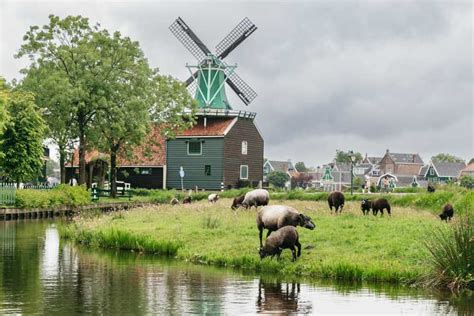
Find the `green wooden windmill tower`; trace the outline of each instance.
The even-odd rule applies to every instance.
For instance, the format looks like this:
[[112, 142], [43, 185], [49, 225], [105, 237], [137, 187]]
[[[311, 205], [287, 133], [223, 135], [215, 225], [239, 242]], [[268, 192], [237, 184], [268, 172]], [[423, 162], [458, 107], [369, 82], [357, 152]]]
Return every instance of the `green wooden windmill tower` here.
[[197, 65], [186, 65], [191, 75], [185, 82], [192, 92], [199, 105], [199, 110], [197, 114], [197, 122], [195, 126], [172, 139], [167, 141], [166, 149], [167, 173], [167, 188], [181, 188], [180, 169], [184, 169], [183, 186], [187, 189], [192, 189], [196, 187], [206, 189], [217, 189], [252, 185], [256, 186], [263, 178], [263, 138], [254, 122], [255, 113], [241, 110], [234, 110], [227, 97], [225, 87], [230, 87], [246, 106], [256, 98], [257, 94], [235, 71], [237, 66], [227, 64], [223, 59], [253, 33], [257, 28], [248, 18], [244, 18], [216, 47], [214, 55], [181, 18], [177, 18], [169, 28], [176, 37], [197, 60]]

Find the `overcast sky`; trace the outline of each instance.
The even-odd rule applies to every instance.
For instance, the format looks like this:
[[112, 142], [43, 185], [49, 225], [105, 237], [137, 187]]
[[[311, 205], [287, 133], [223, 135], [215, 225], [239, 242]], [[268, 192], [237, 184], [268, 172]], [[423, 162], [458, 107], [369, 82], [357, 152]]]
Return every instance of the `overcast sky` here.
[[238, 63], [237, 73], [258, 93], [257, 99], [247, 107], [227, 89], [234, 108], [257, 112], [257, 124], [265, 138], [265, 157], [275, 160], [303, 161], [310, 166], [316, 166], [332, 160], [336, 149], [359, 151], [370, 156], [382, 156], [385, 151], [419, 153], [426, 163], [433, 154], [446, 151], [469, 160], [474, 154], [473, 75], [473, 6], [471, 1], [239, 1], [205, 2], [201, 1], [18, 1], [0, 0], [0, 74], [10, 80], [20, 77], [18, 71], [28, 63], [27, 59], [17, 60], [12, 57], [22, 42], [22, 37], [30, 25], [47, 24], [49, 14], [86, 16], [111, 31], [117, 30], [139, 42], [152, 67], [160, 67], [161, 72], [185, 80], [189, 75], [184, 63], [194, 64], [194, 58], [171, 34], [167, 27], [180, 15], [211, 50], [243, 17], [249, 17], [259, 29], [226, 58], [227, 63]]

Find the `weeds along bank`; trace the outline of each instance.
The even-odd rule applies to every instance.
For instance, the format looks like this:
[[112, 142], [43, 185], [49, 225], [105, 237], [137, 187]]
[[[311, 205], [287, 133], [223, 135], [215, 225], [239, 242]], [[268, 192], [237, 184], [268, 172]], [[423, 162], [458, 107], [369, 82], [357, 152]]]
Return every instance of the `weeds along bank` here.
[[284, 275], [296, 275], [333, 278], [348, 280], [365, 280], [404, 283], [412, 283], [416, 281], [429, 270], [429, 254], [424, 244], [425, 240], [436, 230], [450, 224], [443, 223], [432, 212], [416, 210], [411, 208], [395, 207], [391, 217], [363, 216], [358, 202], [347, 203], [341, 216], [330, 215], [326, 202], [289, 200], [284, 203], [294, 207], [303, 213], [312, 217], [317, 229], [312, 231], [299, 227], [300, 241], [303, 247], [301, 256], [295, 263], [291, 262], [291, 251], [283, 251], [281, 261], [266, 259], [261, 261], [258, 254], [259, 242], [255, 211], [245, 211], [241, 209], [236, 212], [230, 210], [231, 199], [223, 199], [212, 205], [204, 201], [188, 205], [161, 205], [156, 207], [136, 209], [131, 212], [112, 213], [101, 217], [85, 218], [77, 218], [73, 224], [60, 228], [62, 236], [91, 247], [116, 248], [171, 256], [196, 263], [220, 266], [229, 266], [257, 271], [277, 273]]
[[16, 190], [15, 203], [14, 207], [21, 208], [51, 208], [63, 206], [76, 206], [85, 205], [91, 203], [90, 193], [82, 186], [59, 185], [51, 189], [44, 190], [28, 189]]

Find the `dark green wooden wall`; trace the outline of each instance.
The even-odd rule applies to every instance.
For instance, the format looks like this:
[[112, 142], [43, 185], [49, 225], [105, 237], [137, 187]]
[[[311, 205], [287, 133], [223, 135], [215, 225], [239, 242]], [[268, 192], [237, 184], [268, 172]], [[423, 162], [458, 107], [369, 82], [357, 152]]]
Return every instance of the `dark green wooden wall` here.
[[[201, 189], [220, 189], [223, 178], [223, 161], [224, 139], [222, 136], [217, 138], [199, 138], [202, 142], [202, 155], [187, 155], [187, 141], [196, 140], [196, 138], [179, 138], [167, 141], [167, 187], [172, 188], [181, 189], [181, 180], [179, 176], [179, 170], [182, 165], [185, 171], [184, 184], [185, 189], [194, 189], [196, 185]], [[205, 173], [205, 165], [211, 165], [211, 175], [206, 177]]]

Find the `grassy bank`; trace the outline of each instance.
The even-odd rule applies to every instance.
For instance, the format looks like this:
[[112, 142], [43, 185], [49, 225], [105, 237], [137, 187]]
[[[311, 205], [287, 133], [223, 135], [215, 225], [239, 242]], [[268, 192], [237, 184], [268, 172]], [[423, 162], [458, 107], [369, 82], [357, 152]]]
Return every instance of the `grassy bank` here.
[[48, 190], [25, 189], [16, 191], [16, 196], [15, 207], [22, 208], [52, 208], [60, 206], [77, 206], [91, 203], [90, 194], [83, 186], [81, 186], [60, 185], [52, 189]]
[[[285, 250], [282, 261], [266, 259], [261, 261], [258, 256], [258, 233], [255, 222], [255, 211], [239, 211], [235, 213], [229, 210], [230, 199], [222, 199], [215, 206], [203, 201], [190, 205], [175, 206], [163, 205], [150, 208], [137, 209], [132, 212], [115, 213], [93, 219], [77, 218], [74, 224], [61, 228], [61, 235], [93, 247], [116, 248], [171, 255], [180, 259], [202, 264], [229, 266], [257, 271], [293, 275], [325, 277], [348, 280], [363, 280], [402, 283], [413, 283], [428, 270], [428, 253], [425, 249], [423, 242], [434, 230], [448, 224], [442, 223], [433, 213], [410, 208], [396, 207], [391, 217], [362, 216], [358, 202], [348, 202], [341, 216], [330, 215], [325, 202], [288, 200], [285, 204], [293, 206], [313, 218], [318, 228], [313, 231], [299, 228], [301, 242], [303, 246], [302, 255], [295, 263], [290, 262], [290, 252]], [[308, 245], [312, 249], [304, 249]]]

